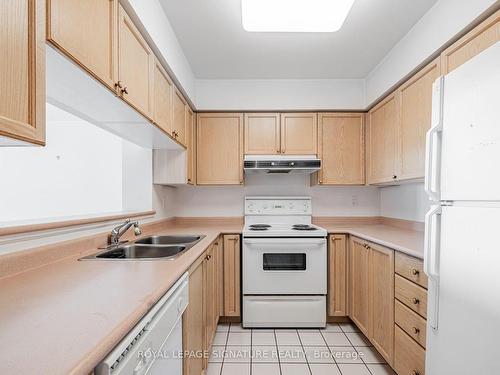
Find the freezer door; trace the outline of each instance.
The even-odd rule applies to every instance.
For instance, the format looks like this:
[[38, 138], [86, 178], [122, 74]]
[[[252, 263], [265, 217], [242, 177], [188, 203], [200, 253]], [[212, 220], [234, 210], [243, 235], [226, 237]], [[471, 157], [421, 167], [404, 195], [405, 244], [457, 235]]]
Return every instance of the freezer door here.
[[[480, 207], [476, 205], [463, 206], [442, 207], [440, 223], [439, 296], [439, 324], [437, 330], [431, 328], [428, 321], [427, 334], [426, 375], [459, 374], [500, 374], [499, 348], [498, 343], [500, 324], [500, 273], [497, 269], [500, 265], [500, 247], [498, 243], [498, 229], [500, 221], [500, 204], [496, 207]], [[428, 315], [432, 314], [433, 306], [429, 305]], [[433, 284], [429, 284], [429, 288], [433, 288]]]
[[441, 171], [441, 200], [452, 200], [470, 201], [474, 200], [491, 201], [500, 200], [500, 165], [500, 42], [497, 43], [451, 73], [445, 76], [444, 81], [442, 146], [441, 155], [442, 160]]

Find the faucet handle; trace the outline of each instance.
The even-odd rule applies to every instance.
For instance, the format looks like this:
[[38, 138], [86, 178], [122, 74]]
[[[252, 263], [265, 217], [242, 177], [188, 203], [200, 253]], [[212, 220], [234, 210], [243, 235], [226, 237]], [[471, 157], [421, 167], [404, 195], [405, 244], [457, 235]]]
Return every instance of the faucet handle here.
[[138, 222], [137, 221], [134, 225], [134, 234], [137, 236], [141, 235], [142, 232]]

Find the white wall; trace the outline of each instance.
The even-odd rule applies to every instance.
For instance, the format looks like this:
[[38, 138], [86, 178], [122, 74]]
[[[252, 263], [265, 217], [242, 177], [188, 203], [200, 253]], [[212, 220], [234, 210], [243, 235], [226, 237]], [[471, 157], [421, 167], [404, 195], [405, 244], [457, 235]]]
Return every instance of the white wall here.
[[303, 195], [312, 197], [313, 216], [377, 216], [379, 212], [379, 203], [380, 197], [378, 188], [368, 187], [309, 187], [309, 176], [303, 175], [278, 176], [258, 175], [248, 175], [245, 179], [245, 186], [217, 187], [197, 187], [183, 186], [176, 189], [174, 198], [177, 203], [175, 209], [175, 215], [186, 217], [222, 216], [230, 217], [243, 216], [244, 212], [243, 207], [245, 196], [258, 195], [280, 196], [287, 195]]
[[350, 110], [361, 109], [365, 107], [365, 88], [364, 79], [352, 80], [346, 79], [340, 80], [330, 80], [196, 80], [196, 105], [199, 110]]
[[430, 207], [430, 201], [425, 193], [423, 183], [416, 183], [397, 186], [384, 187], [380, 188], [380, 216], [423, 222], [426, 213]]
[[486, 10], [496, 2], [496, 0], [439, 0], [414, 26], [396, 45], [367, 77], [366, 82], [366, 104], [368, 105], [377, 100], [380, 96], [417, 67], [425, 60], [431, 56], [457, 34], [466, 27]]

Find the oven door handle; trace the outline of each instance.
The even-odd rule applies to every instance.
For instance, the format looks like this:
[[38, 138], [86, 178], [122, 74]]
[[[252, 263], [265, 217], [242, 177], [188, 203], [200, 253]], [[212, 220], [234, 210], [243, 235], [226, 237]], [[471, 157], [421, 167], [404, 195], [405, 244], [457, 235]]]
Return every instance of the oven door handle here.
[[249, 239], [247, 238], [242, 241], [246, 244], [260, 244], [258, 245], [267, 244], [273, 245], [290, 244], [305, 244], [309, 245], [314, 244], [322, 244], [326, 243], [326, 238], [284, 238], [262, 239], [263, 238], [255, 239]]

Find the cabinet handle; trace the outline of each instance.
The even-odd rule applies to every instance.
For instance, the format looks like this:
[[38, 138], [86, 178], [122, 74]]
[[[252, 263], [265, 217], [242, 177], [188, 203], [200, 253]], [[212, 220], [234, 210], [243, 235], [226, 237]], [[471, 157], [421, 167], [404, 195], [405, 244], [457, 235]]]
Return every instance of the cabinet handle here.
[[397, 179], [397, 175], [393, 175], [392, 179], [393, 177], [393, 179]]
[[419, 371], [417, 370], [413, 370], [412, 373], [412, 375], [420, 375]]
[[208, 261], [213, 257], [211, 255], [207, 255], [205, 259]]
[[420, 270], [414, 269], [411, 270], [412, 275], [417, 276], [415, 275], [419, 275], [420, 272], [418, 271]]
[[116, 88], [122, 89], [122, 86], [121, 81], [117, 81], [119, 82], [115, 83], [114, 87], [115, 85], [115, 89]]
[[123, 87], [125, 88], [121, 89], [121, 93], [124, 94], [128, 94], [127, 87]]
[[217, 245], [220, 243], [216, 242], [214, 244], [215, 246], [219, 246]]
[[418, 298], [413, 298], [412, 300], [413, 304], [417, 305], [417, 304], [421, 303], [420, 302]]
[[420, 330], [419, 328], [415, 327], [412, 328], [414, 334], [419, 334]]

